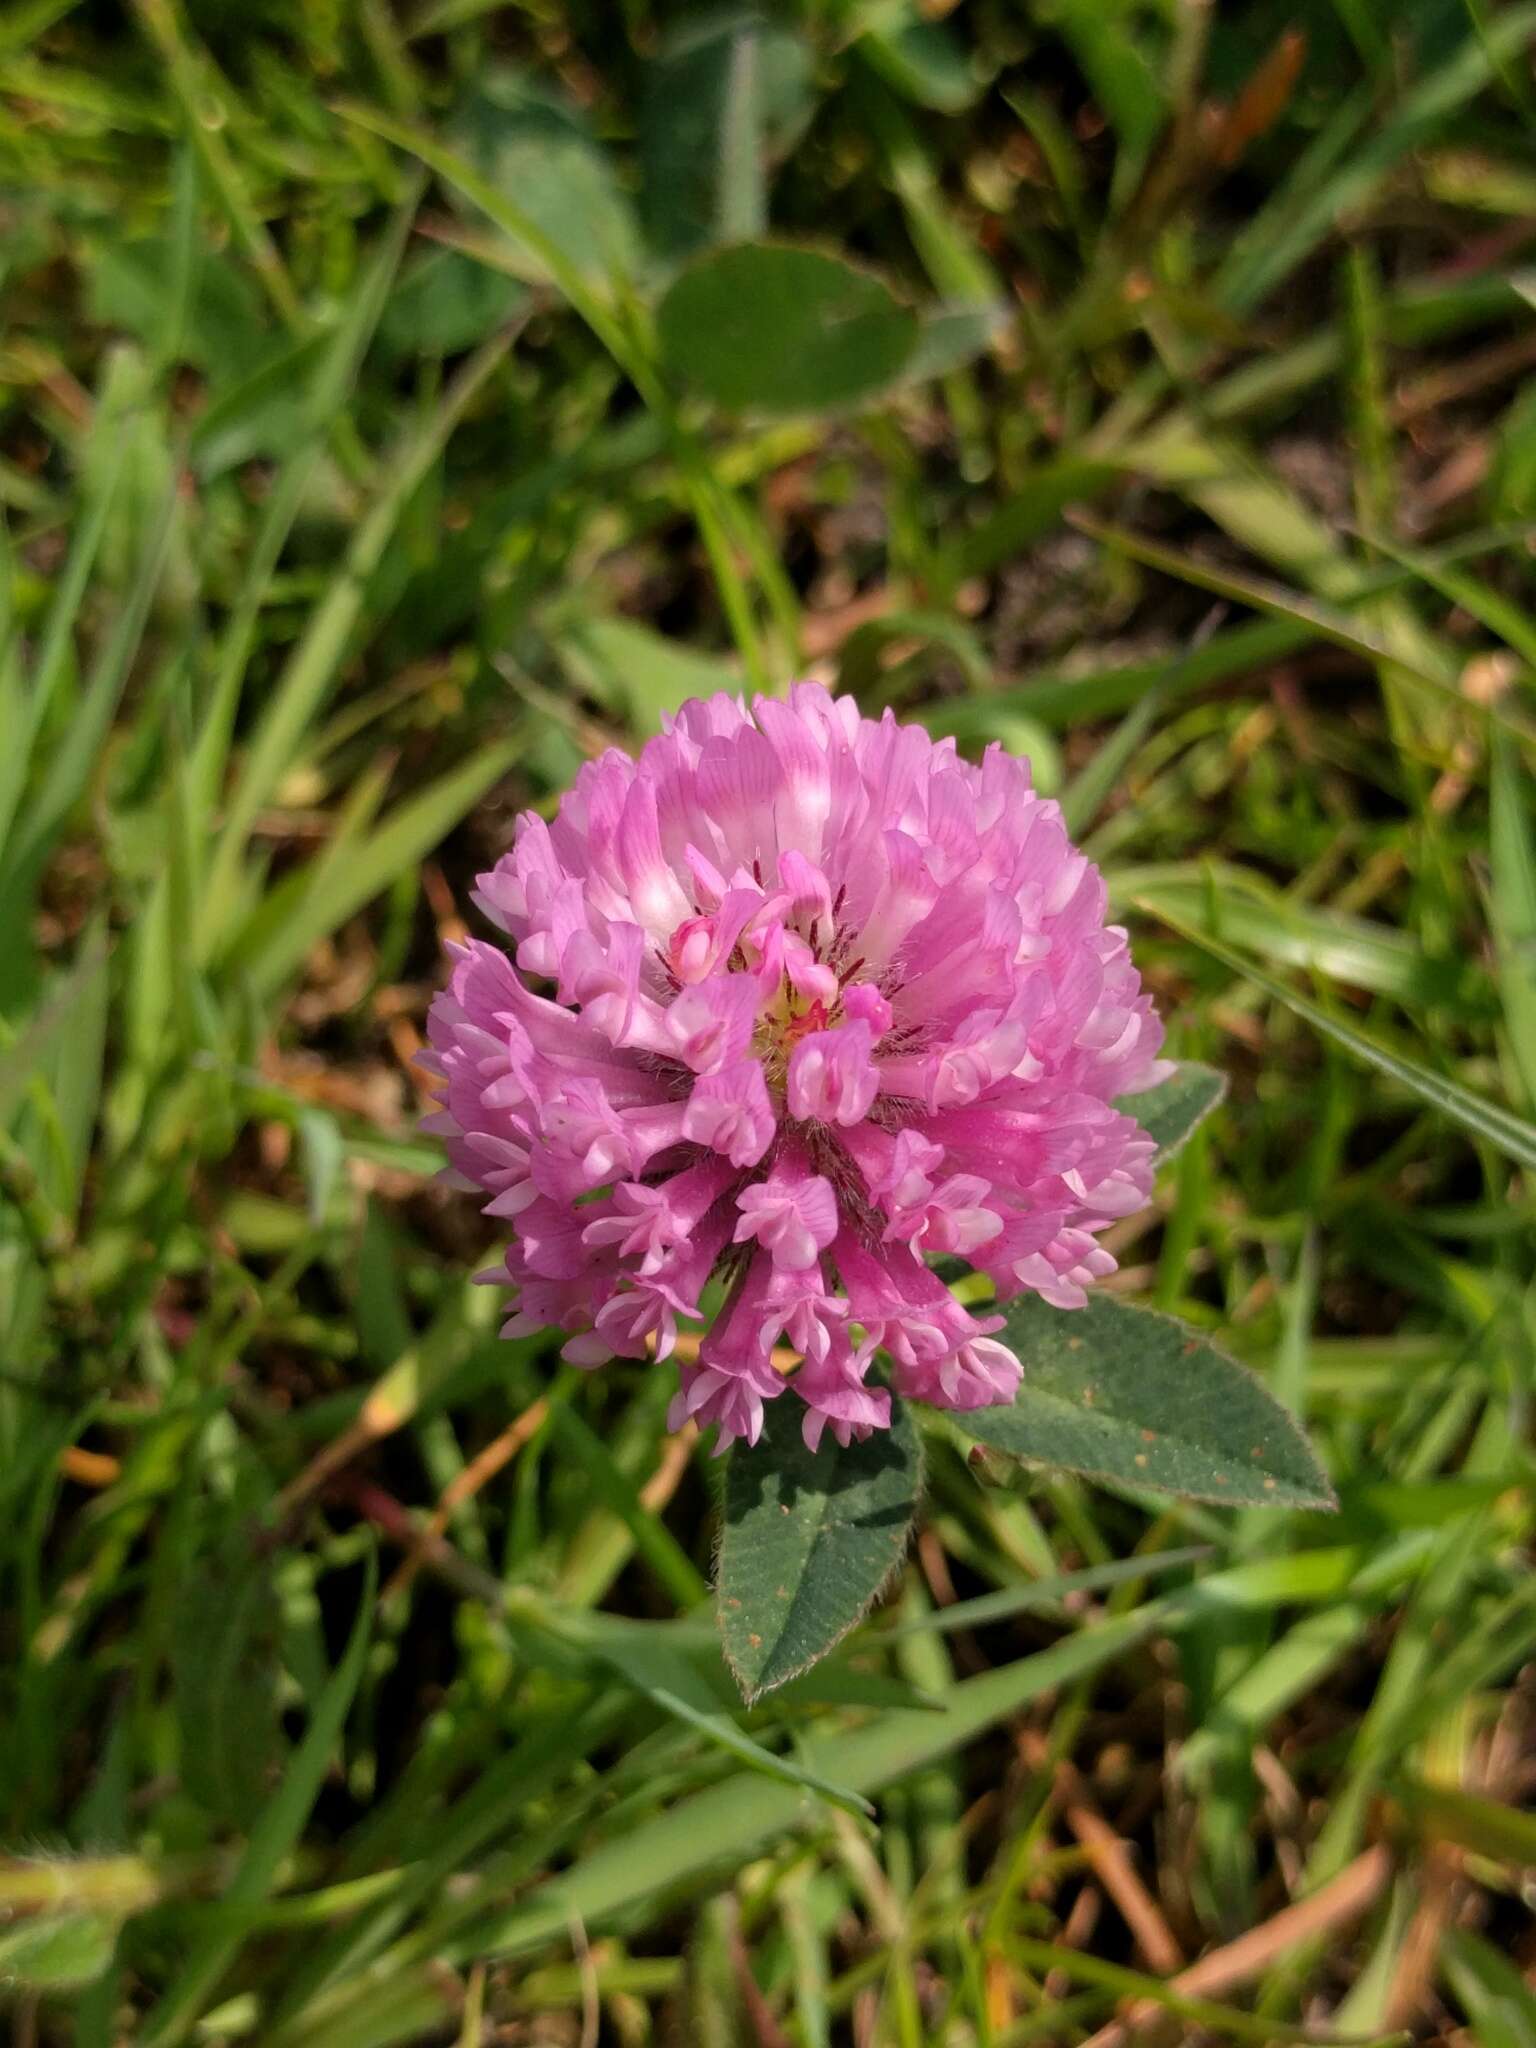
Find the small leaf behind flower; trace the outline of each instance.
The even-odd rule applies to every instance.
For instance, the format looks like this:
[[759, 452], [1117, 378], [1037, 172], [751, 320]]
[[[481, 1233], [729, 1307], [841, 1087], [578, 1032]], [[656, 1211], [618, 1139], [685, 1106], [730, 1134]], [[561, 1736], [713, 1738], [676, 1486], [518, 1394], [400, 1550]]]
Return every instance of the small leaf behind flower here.
[[671, 285], [657, 309], [657, 332], [668, 364], [687, 385], [723, 407], [750, 412], [798, 414], [857, 408], [885, 389], [905, 367], [918, 341], [919, 321], [877, 275], [818, 249], [773, 242], [748, 242], [715, 250], [695, 260]]
[[790, 1680], [828, 1652], [863, 1617], [903, 1555], [921, 1487], [921, 1451], [904, 1403], [894, 1404], [891, 1428], [843, 1449], [828, 1432], [814, 1454], [802, 1442], [800, 1403], [786, 1398], [770, 1408], [763, 1437], [756, 1446], [733, 1448], [726, 1467], [717, 1592], [725, 1654], [748, 1701]]
[[1324, 1508], [1336, 1505], [1330, 1484], [1293, 1418], [1248, 1371], [1189, 1327], [1169, 1317], [1097, 1293], [1082, 1310], [1060, 1311], [1030, 1295], [1009, 1306], [1003, 1339], [1019, 1354], [1024, 1376], [1014, 1404], [951, 1417], [964, 1434], [1034, 1465], [1056, 1466], [1118, 1483], [1222, 1503]]
[[1226, 1077], [1215, 1069], [1198, 1062], [1179, 1062], [1174, 1076], [1150, 1090], [1116, 1099], [1114, 1107], [1124, 1114], [1132, 1116], [1155, 1141], [1159, 1163], [1178, 1152], [1206, 1116], [1217, 1107], [1226, 1094]]

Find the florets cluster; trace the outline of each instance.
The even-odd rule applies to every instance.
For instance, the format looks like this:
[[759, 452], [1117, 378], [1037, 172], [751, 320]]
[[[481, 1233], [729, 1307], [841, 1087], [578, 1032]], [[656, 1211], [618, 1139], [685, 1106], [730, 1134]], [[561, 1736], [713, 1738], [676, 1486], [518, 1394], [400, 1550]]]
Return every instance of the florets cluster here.
[[1069, 1309], [1116, 1263], [1096, 1235], [1148, 1199], [1153, 1142], [1111, 1099], [1155, 1083], [1162, 1031], [1119, 928], [1105, 925], [1105, 887], [1021, 762], [993, 747], [976, 767], [914, 726], [862, 718], [853, 702], [802, 684], [787, 701], [717, 698], [687, 704], [636, 760], [614, 750], [583, 769], [551, 825], [529, 813], [475, 899], [514, 946], [468, 942], [431, 1014], [430, 1035], [452, 1162], [514, 1232], [503, 1274], [519, 1295], [508, 1335], [558, 1326], [573, 1364], [672, 1353], [681, 1319], [701, 1319], [712, 1282], [719, 1300], [672, 1410], [718, 1426], [720, 1444], [759, 1437], [766, 1401], [797, 1395], [812, 1446], [829, 1425], [841, 1441], [889, 1425], [891, 1393], [961, 1410], [1012, 1400], [1021, 1365], [996, 1336], [1002, 1317], [968, 1313], [929, 1267], [930, 1255], [951, 1254], [990, 1275], [1000, 1300], [1025, 1289]]

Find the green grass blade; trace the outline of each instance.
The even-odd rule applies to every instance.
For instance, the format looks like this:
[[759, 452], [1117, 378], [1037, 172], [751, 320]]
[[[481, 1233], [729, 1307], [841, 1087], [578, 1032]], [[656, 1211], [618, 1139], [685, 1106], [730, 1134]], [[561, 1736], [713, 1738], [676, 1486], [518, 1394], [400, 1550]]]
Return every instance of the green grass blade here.
[[643, 1505], [637, 1489], [602, 1440], [568, 1402], [557, 1404], [552, 1411], [555, 1429], [589, 1474], [595, 1499], [601, 1502], [625, 1525], [637, 1551], [677, 1603], [686, 1609], [707, 1600], [710, 1586], [669, 1529]]
[[721, 1711], [682, 1658], [655, 1645], [614, 1634], [603, 1637], [599, 1654], [623, 1680], [668, 1716], [695, 1730], [711, 1743], [773, 1779], [811, 1791], [850, 1812], [872, 1818], [875, 1809], [866, 1798], [766, 1748], [745, 1733], [727, 1713]]
[[[370, 1552], [357, 1614], [343, 1655], [320, 1694], [304, 1736], [289, 1763], [282, 1783], [265, 1807], [221, 1902], [230, 1908], [253, 1905], [266, 1897], [301, 1833], [332, 1762], [336, 1746], [361, 1679], [372, 1630], [376, 1565]], [[141, 2035], [144, 2048], [173, 2048], [193, 2031], [202, 2009], [240, 1948], [240, 1934], [217, 1924], [194, 1945], [176, 1979], [150, 2012]]]
[[1073, 523], [1109, 548], [1191, 585], [1292, 624], [1375, 665], [1384, 664], [1423, 686], [1463, 704], [1452, 674], [1413, 649], [1397, 646], [1358, 623], [1350, 612], [1335, 603], [1326, 603], [1265, 579], [1222, 568], [1214, 568], [1117, 526], [1080, 516]]
[[1484, 1856], [1509, 1862], [1523, 1868], [1536, 1863], [1536, 1816], [1525, 1809], [1457, 1789], [1416, 1779], [1403, 1783], [1402, 1794], [1410, 1813], [1424, 1822], [1433, 1835]]
[[1485, 1141], [1528, 1170], [1536, 1167], [1536, 1124], [1417, 1062], [1409, 1059], [1297, 993], [1225, 945], [1149, 902], [1145, 908], [1228, 966], [1236, 974], [1256, 984], [1360, 1062], [1389, 1079], [1472, 1136]]
[[118, 704], [141, 641], [166, 560], [176, 509], [177, 486], [173, 480], [152, 516], [126, 599], [99, 654], [66, 737], [53, 756], [38, 792], [17, 819], [15, 862], [23, 871], [40, 858], [85, 787]]
[[[574, 1915], [592, 1927], [642, 1900], [672, 1896], [679, 1888], [703, 1884], [716, 1872], [737, 1870], [755, 1851], [801, 1821], [805, 1812], [803, 1794], [757, 1777], [733, 1777], [587, 1854], [575, 1870], [540, 1885], [521, 1906], [476, 1928], [462, 1954], [519, 1954], [559, 1938]], [[900, 1777], [941, 1759], [1043, 1693], [1093, 1672], [1155, 1632], [1159, 1611], [1148, 1609], [1083, 1631], [1031, 1657], [963, 1682], [940, 1711], [910, 1710], [878, 1716], [862, 1730], [808, 1741], [802, 1760], [821, 1776], [868, 1797]]]
[[1485, 39], [1469, 36], [1449, 59], [1443, 59], [1403, 99], [1375, 135], [1360, 143], [1353, 139], [1367, 102], [1362, 98], [1348, 104], [1350, 127], [1340, 140], [1337, 163], [1296, 206], [1283, 194], [1273, 224], [1263, 216], [1251, 226], [1220, 278], [1220, 297], [1235, 311], [1251, 311], [1299, 265], [1344, 215], [1365, 204], [1395, 165], [1488, 85], [1502, 62], [1520, 56], [1536, 31], [1536, 6], [1507, 8], [1489, 28]]
[[1204, 1562], [1214, 1554], [1210, 1546], [1188, 1546], [1166, 1551], [1145, 1552], [1113, 1563], [1044, 1576], [1025, 1585], [931, 1609], [918, 1618], [882, 1631], [882, 1640], [971, 1629], [1040, 1609], [1052, 1609], [1072, 1594], [1105, 1591]]
[[390, 886], [399, 875], [414, 869], [524, 753], [527, 742], [520, 732], [476, 754], [400, 805], [367, 837], [347, 837], [318, 861], [276, 918], [263, 920], [258, 942], [250, 949], [237, 944], [230, 965], [243, 968], [254, 990], [268, 998], [301, 964], [312, 947]]
[[274, 574], [325, 452], [318, 428], [343, 406], [354, 384], [365, 352], [377, 327], [408, 238], [418, 196], [414, 187], [398, 211], [315, 373], [309, 407], [311, 429], [281, 469], [271, 491], [251, 550], [248, 565], [223, 635], [190, 763], [190, 787], [196, 816], [207, 820], [218, 801], [242, 685]]
[[1415, 1007], [1445, 1006], [1468, 1012], [1487, 1009], [1489, 992], [1476, 962], [1431, 956], [1408, 934], [1380, 922], [1292, 900], [1276, 891], [1265, 879], [1221, 860], [1153, 867], [1132, 866], [1116, 869], [1109, 881], [1116, 905], [1137, 902], [1168, 920], [1253, 951], [1271, 964], [1293, 966], [1341, 985], [1363, 989]]
[[122, 430], [122, 415], [139, 397], [138, 373], [124, 356], [114, 360], [97, 407], [104, 459], [94, 478], [94, 486], [73, 535], [67, 560], [56, 582], [32, 666], [24, 711], [0, 755], [0, 849], [12, 828], [38, 734], [71, 660], [74, 631], [126, 464], [127, 440]]
[[239, 866], [252, 823], [284, 773], [317, 712], [322, 708], [363, 614], [367, 583], [415, 490], [507, 352], [512, 336], [498, 333], [469, 359], [430, 418], [406, 439], [390, 461], [375, 502], [354, 537], [342, 569], [317, 608], [278, 681], [243, 764], [218, 845], [203, 902], [198, 937], [205, 955], [213, 946], [234, 895]]
[[180, 106], [185, 134], [197, 154], [233, 233], [284, 324], [297, 333], [303, 331], [307, 318], [277, 247], [251, 195], [240, 164], [223, 133], [225, 114], [217, 88], [206, 75], [211, 68], [205, 54], [189, 45], [173, 0], [135, 0], [135, 8], [148, 38], [164, 61], [171, 88]]
[[1529, 1107], [1536, 1110], [1536, 843], [1532, 827], [1532, 779], [1512, 739], [1501, 731], [1491, 735], [1490, 907], [1501, 967], [1499, 986], [1511, 1054]]

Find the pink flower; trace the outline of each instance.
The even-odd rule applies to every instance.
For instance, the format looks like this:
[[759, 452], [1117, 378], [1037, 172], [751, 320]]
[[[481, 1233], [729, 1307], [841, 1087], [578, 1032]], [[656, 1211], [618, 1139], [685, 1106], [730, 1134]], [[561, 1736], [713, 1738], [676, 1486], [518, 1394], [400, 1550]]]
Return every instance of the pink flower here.
[[504, 1276], [519, 1293], [510, 1333], [558, 1325], [572, 1363], [670, 1353], [712, 1283], [720, 1305], [682, 1377], [673, 1415], [716, 1425], [719, 1444], [758, 1438], [768, 1400], [798, 1394], [808, 1443], [889, 1426], [891, 1393], [959, 1410], [1012, 1400], [1022, 1368], [997, 1335], [1003, 1318], [964, 1309], [924, 1261], [959, 1255], [990, 1277], [1000, 1300], [1027, 1289], [1066, 1309], [1115, 1267], [1097, 1234], [1148, 1198], [1154, 1144], [1112, 1101], [1160, 1080], [1161, 1028], [1118, 928], [1106, 925], [1103, 879], [1069, 841], [1057, 807], [1032, 792], [1027, 765], [994, 748], [974, 767], [918, 728], [862, 719], [853, 703], [801, 684], [788, 700], [691, 702], [635, 760], [613, 751], [583, 769], [551, 825], [530, 814], [476, 900], [512, 943], [456, 947], [450, 987], [433, 1005], [429, 1031], [452, 1164], [514, 1232]]

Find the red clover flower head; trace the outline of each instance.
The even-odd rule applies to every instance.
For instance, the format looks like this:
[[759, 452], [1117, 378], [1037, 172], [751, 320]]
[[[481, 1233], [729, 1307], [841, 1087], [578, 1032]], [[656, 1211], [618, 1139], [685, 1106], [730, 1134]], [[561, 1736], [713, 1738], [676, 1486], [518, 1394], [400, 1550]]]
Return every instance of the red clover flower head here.
[[[759, 1438], [767, 1400], [798, 1395], [812, 1447], [829, 1426], [841, 1442], [889, 1425], [891, 1393], [958, 1410], [1011, 1401], [1021, 1374], [997, 1316], [968, 1313], [930, 1268], [931, 1255], [956, 1256], [991, 1277], [999, 1300], [1029, 1289], [1065, 1310], [1116, 1265], [1097, 1234], [1149, 1198], [1153, 1141], [1111, 1101], [1160, 1080], [1161, 1026], [1107, 910], [1101, 874], [1070, 842], [1057, 806], [1034, 793], [1027, 765], [994, 747], [974, 766], [924, 732], [804, 684], [788, 699], [691, 701], [635, 759], [613, 750], [582, 769], [551, 825], [529, 812], [475, 900], [512, 943], [458, 946], [449, 989], [433, 1004], [429, 1032], [452, 1162], [514, 1234], [502, 1274], [518, 1293], [506, 1335], [559, 1326], [572, 1364], [668, 1354], [714, 1278], [722, 1302], [682, 1378], [671, 1418], [717, 1425], [718, 1445]], [[782, 1342], [801, 1362], [786, 1375], [772, 1355]], [[870, 1379], [883, 1352], [889, 1385]]]

